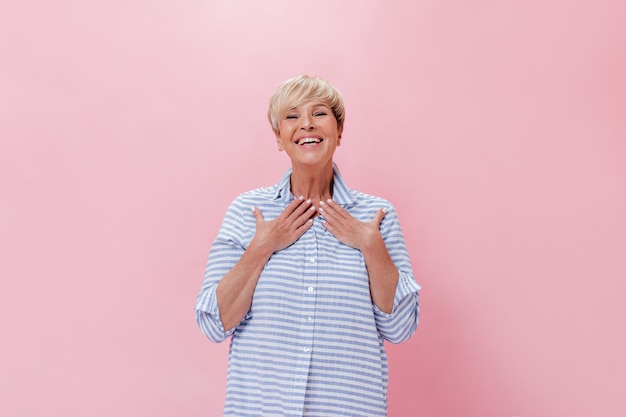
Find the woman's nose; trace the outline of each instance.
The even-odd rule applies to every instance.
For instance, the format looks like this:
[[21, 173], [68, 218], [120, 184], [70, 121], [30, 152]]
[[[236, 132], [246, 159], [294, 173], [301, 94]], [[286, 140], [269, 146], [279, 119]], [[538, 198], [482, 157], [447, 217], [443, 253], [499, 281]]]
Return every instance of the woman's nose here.
[[313, 128], [314, 127], [312, 118], [309, 116], [305, 116], [301, 118], [302, 122], [301, 129], [309, 130]]

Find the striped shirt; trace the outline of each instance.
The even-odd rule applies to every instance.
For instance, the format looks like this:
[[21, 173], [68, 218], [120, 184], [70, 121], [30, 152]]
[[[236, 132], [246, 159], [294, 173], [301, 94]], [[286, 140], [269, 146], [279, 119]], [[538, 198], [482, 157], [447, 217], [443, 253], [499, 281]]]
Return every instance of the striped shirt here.
[[370, 221], [378, 209], [385, 207], [389, 210], [381, 224], [380, 229], [390, 255], [398, 270], [399, 279], [391, 315], [382, 311], [371, 301], [368, 277], [362, 253], [343, 244], [324, 228], [321, 217], [314, 218], [314, 223], [294, 244], [272, 255], [259, 278], [250, 310], [239, 325], [228, 331], [223, 328], [216, 299], [216, 288], [220, 280], [239, 260], [254, 236], [256, 223], [250, 207], [259, 207], [266, 221], [277, 217], [294, 197], [290, 191], [290, 168], [277, 185], [254, 190], [241, 194], [229, 207], [218, 235], [212, 245], [202, 287], [196, 302], [196, 318], [203, 333], [215, 343], [230, 338], [227, 387], [224, 415], [241, 417], [298, 416], [387, 416], [388, 367], [384, 339], [396, 344], [405, 340], [415, 332], [419, 316], [418, 285], [414, 279], [405, 243], [396, 212], [388, 201], [347, 188], [335, 165], [333, 199], [358, 220]]

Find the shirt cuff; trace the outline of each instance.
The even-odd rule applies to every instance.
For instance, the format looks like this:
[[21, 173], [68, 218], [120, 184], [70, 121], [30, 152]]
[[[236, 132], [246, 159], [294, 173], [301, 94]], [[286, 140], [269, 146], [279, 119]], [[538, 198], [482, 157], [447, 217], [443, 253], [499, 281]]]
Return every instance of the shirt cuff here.
[[[214, 335], [215, 339], [224, 339], [230, 336], [238, 326], [235, 326], [231, 329], [227, 331], [224, 328], [222, 322], [216, 295], [217, 285], [213, 285], [200, 294], [197, 300], [195, 308], [198, 311], [205, 313], [210, 322], [211, 332]], [[250, 319], [253, 316], [249, 310], [242, 321]]]
[[391, 313], [384, 312], [378, 308], [375, 303], [372, 302], [375, 313], [380, 316], [388, 318], [391, 318], [395, 312], [397, 307], [404, 301], [407, 297], [417, 293], [422, 287], [416, 282], [411, 274], [407, 274], [399, 271], [399, 278], [394, 299], [394, 303], [393, 308]]
[[204, 312], [209, 317], [214, 331], [221, 333], [224, 338], [233, 332], [232, 331], [226, 332], [222, 324], [222, 323], [216, 296], [217, 285], [213, 285], [199, 295], [196, 304], [195, 309]]

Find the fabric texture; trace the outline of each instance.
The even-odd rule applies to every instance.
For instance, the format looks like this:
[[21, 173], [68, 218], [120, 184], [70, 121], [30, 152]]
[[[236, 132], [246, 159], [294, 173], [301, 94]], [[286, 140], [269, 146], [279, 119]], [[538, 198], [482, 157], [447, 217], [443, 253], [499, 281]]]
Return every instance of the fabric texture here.
[[259, 278], [250, 310], [239, 325], [227, 331], [222, 327], [215, 291], [220, 280], [238, 261], [255, 234], [256, 223], [251, 211], [252, 206], [259, 207], [266, 221], [277, 217], [294, 197], [290, 191], [290, 168], [276, 186], [260, 188], [241, 194], [229, 207], [220, 230], [211, 248], [203, 284], [196, 303], [196, 318], [203, 333], [215, 343], [230, 339], [225, 416], [355, 416], [387, 416], [388, 371], [384, 340], [396, 343], [406, 340], [416, 331], [419, 315], [418, 285], [415, 281], [405, 243], [396, 212], [388, 201], [347, 188], [336, 166], [332, 198], [358, 220], [369, 221], [380, 207], [389, 210], [379, 227], [391, 257], [398, 270], [399, 278], [392, 314], [383, 313], [371, 300], [368, 277], [362, 253], [343, 244], [324, 228], [321, 215], [314, 219], [313, 226], [292, 245], [272, 255]]

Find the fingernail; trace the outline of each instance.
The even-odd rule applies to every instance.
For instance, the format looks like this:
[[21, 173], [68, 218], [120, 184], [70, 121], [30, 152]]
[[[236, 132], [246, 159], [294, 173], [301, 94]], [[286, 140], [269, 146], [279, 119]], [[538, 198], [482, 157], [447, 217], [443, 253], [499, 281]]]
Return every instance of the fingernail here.
[[311, 203], [311, 199], [309, 199], [305, 202], [308, 204], [310, 204]]
[[323, 206], [324, 204], [324, 202], [322, 201], [320, 201], [320, 205]]
[[333, 200], [332, 199], [328, 199], [327, 201], [329, 204], [333, 202]]
[[300, 201], [304, 200], [304, 196], [300, 195], [302, 196], [298, 196], [300, 197], [298, 198]]
[[[312, 211], [314, 211], [316, 209], [315, 206], [311, 206], [309, 210]], [[320, 209], [321, 211], [321, 208]]]
[[384, 213], [388, 213], [389, 209], [390, 208], [385, 207], [382, 209]]
[[253, 206], [251, 206], [250, 209], [253, 214], [255, 211], [255, 207]]
[[320, 207], [319, 210], [320, 213], [324, 212], [324, 209]]

